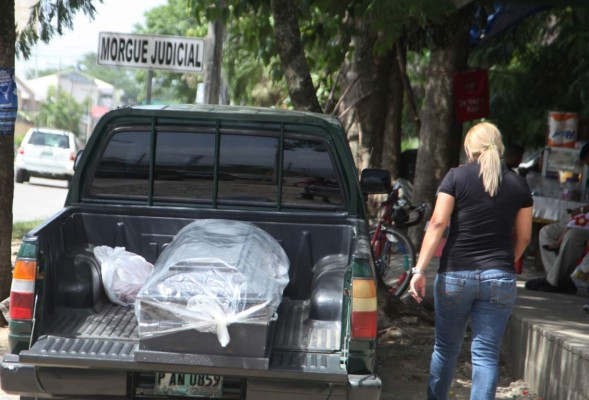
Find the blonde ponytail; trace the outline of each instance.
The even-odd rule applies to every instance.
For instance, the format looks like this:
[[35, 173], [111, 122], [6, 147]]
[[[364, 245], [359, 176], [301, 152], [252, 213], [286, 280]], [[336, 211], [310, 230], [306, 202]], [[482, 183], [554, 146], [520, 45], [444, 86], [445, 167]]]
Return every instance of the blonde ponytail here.
[[485, 190], [491, 196], [496, 196], [501, 180], [501, 157], [504, 151], [501, 134], [496, 126], [487, 122], [483, 122], [472, 127], [467, 133], [464, 144], [466, 153], [471, 161], [477, 161], [480, 165], [480, 171], [479, 176], [481, 176]]

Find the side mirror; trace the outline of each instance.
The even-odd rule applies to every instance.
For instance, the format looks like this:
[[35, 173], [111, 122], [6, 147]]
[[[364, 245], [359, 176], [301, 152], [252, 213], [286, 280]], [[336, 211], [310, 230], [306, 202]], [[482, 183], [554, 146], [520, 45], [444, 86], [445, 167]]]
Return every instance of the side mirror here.
[[74, 162], [74, 170], [76, 170], [78, 164], [81, 157], [83, 153], [83, 149], [82, 149], [77, 152]]
[[363, 193], [368, 194], [376, 194], [389, 193], [391, 190], [391, 176], [389, 170], [368, 168], [363, 170], [362, 169], [360, 182]]

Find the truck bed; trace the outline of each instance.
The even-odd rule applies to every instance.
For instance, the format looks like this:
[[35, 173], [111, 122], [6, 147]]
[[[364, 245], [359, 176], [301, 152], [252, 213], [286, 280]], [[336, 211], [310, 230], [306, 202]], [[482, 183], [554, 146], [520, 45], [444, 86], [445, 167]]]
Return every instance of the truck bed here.
[[[301, 220], [278, 223], [274, 221], [253, 221], [274, 236], [284, 248], [290, 261], [290, 282], [285, 291], [279, 310], [269, 357], [262, 359], [225, 355], [204, 355], [142, 350], [139, 345], [138, 324], [132, 307], [122, 307], [109, 302], [102, 287], [100, 268], [90, 248], [97, 245], [123, 246], [153, 262], [166, 244], [170, 242], [176, 232], [193, 219], [151, 215], [124, 215], [103, 213], [99, 215], [70, 208], [43, 229], [49, 231], [40, 236], [48, 241], [39, 245], [48, 262], [44, 267], [54, 286], [47, 286], [45, 320], [37, 323], [34, 330], [34, 342], [31, 348], [20, 353], [21, 361], [39, 366], [49, 366], [161, 370], [163, 364], [187, 372], [219, 372], [214, 369], [246, 368], [253, 375], [255, 370], [298, 371], [340, 374], [344, 371], [340, 366], [342, 319], [341, 293], [346, 269], [349, 265], [356, 227], [353, 222], [345, 219], [320, 221], [314, 218], [312, 223]], [[65, 247], [68, 251], [56, 251]]]
[[[56, 315], [47, 329], [46, 334], [54, 337], [69, 338], [80, 340], [93, 339], [126, 341], [131, 342], [137, 342], [139, 338], [137, 330], [138, 324], [132, 307], [124, 307], [108, 302], [103, 302], [97, 313], [89, 315], [73, 312], [69, 310]], [[284, 298], [280, 308], [274, 337], [273, 348], [277, 350], [304, 351], [334, 351], [340, 348], [340, 337], [341, 323], [337, 321], [324, 321], [314, 324], [309, 322], [309, 301], [297, 301]]]
[[[164, 359], [179, 365], [190, 365], [193, 372], [195, 360], [199, 361], [200, 367], [230, 368], [236, 365], [236, 357], [226, 356], [191, 357], [185, 354], [154, 352], [142, 352], [139, 348], [138, 324], [132, 308], [103, 302], [96, 313], [88, 315], [70, 310], [64, 310], [53, 319], [46, 332], [29, 350], [20, 353], [21, 362], [43, 366], [70, 366], [100, 368], [129, 368], [131, 363], [134, 370], [153, 369], [154, 353], [158, 353], [161, 363]], [[337, 350], [340, 346], [341, 322], [308, 323], [309, 301], [294, 301], [286, 299], [281, 305], [277, 324], [268, 369], [328, 373], [341, 373]], [[240, 363], [251, 370], [264, 370], [259, 360], [255, 359], [240, 358]]]

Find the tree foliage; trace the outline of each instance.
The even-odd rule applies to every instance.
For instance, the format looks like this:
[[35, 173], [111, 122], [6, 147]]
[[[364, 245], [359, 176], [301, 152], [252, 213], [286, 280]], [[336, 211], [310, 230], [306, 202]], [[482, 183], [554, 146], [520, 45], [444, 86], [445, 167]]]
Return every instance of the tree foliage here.
[[[136, 34], [147, 34], [194, 37], [205, 37], [207, 30], [206, 24], [199, 23], [198, 19], [192, 15], [187, 0], [168, 0], [167, 4], [152, 9], [145, 13], [145, 25], [137, 24], [134, 29]], [[159, 102], [180, 103], [195, 103], [197, 83], [203, 78], [194, 74], [162, 71], [153, 71], [152, 99]], [[148, 74], [147, 70], [139, 69], [134, 73], [136, 82], [146, 83]], [[137, 100], [145, 100], [145, 90], [139, 92]]]
[[589, 8], [560, 7], [547, 9], [534, 15], [514, 26], [507, 32], [482, 46], [473, 53], [471, 64], [477, 67], [488, 68], [490, 72], [491, 114], [509, 140], [531, 148], [544, 146], [548, 111], [555, 110], [578, 112], [580, 116], [589, 116], [589, 48], [588, 44]]
[[122, 105], [135, 104], [139, 101], [140, 94], [144, 88], [135, 80], [135, 73], [136, 71], [122, 67], [104, 66], [97, 64], [97, 57], [96, 53], [89, 53], [84, 55], [82, 59], [78, 61], [77, 69], [91, 76], [111, 84], [118, 89], [122, 89], [124, 93], [121, 98]]
[[73, 22], [75, 14], [81, 11], [93, 19], [96, 11], [94, 5], [97, 2], [102, 3], [102, 0], [40, 0], [31, 7], [31, 14], [28, 22], [26, 26], [18, 35], [16, 45], [17, 54], [22, 54], [25, 59], [28, 59], [31, 53], [31, 47], [40, 40], [47, 43], [57, 34], [62, 35], [65, 31], [73, 29]]
[[255, 13], [251, 18], [238, 18], [230, 22], [228, 27], [224, 45], [223, 72], [223, 78], [227, 83], [230, 100], [236, 104], [262, 106], [276, 106], [282, 104], [286, 97], [285, 87], [281, 79], [282, 73], [278, 56], [268, 54], [261, 48], [254, 52], [248, 47], [252, 39], [247, 36], [258, 30], [264, 30], [266, 38], [271, 36], [271, 28], [267, 19]]
[[[373, 0], [350, 1], [322, 0], [296, 1], [301, 40], [319, 101], [322, 107], [337, 99], [341, 92], [338, 81], [341, 76], [344, 61], [351, 58], [355, 48], [354, 36], [358, 34], [359, 22], [370, 21], [370, 28], [374, 34], [374, 52], [384, 54], [402, 33], [411, 32], [411, 43], [419, 41], [421, 45], [411, 44], [415, 47], [422, 47], [426, 37], [422, 29], [428, 23], [439, 20], [449, 9], [454, 9], [450, 1], [428, 0], [399, 0], [391, 3]], [[227, 35], [224, 51], [224, 68], [232, 97], [236, 102], [244, 104], [260, 104], [259, 94], [262, 90], [252, 90], [256, 87], [267, 88], [270, 94], [261, 98], [286, 100], [280, 106], [289, 106], [283, 79], [283, 70], [277, 57], [276, 43], [273, 36], [274, 22], [269, 2], [257, 0], [226, 0], [222, 2], [214, 0], [190, 0], [193, 14], [200, 21], [210, 21], [216, 18], [224, 18], [227, 25]]]
[[78, 103], [67, 93], [57, 89], [52, 85], [48, 90], [46, 101], [42, 103], [39, 111], [35, 119], [35, 125], [67, 130], [73, 132], [78, 136], [80, 131], [80, 120], [87, 110], [89, 105], [89, 99], [83, 104]]

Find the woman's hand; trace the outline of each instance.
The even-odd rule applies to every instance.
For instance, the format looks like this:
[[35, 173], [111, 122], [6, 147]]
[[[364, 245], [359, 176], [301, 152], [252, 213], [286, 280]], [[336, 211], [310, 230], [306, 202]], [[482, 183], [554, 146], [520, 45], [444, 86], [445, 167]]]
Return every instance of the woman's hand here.
[[426, 277], [424, 273], [420, 273], [418, 274], [413, 274], [412, 278], [410, 282], [410, 288], [409, 292], [413, 298], [417, 303], [421, 302], [425, 296], [426, 282]]

